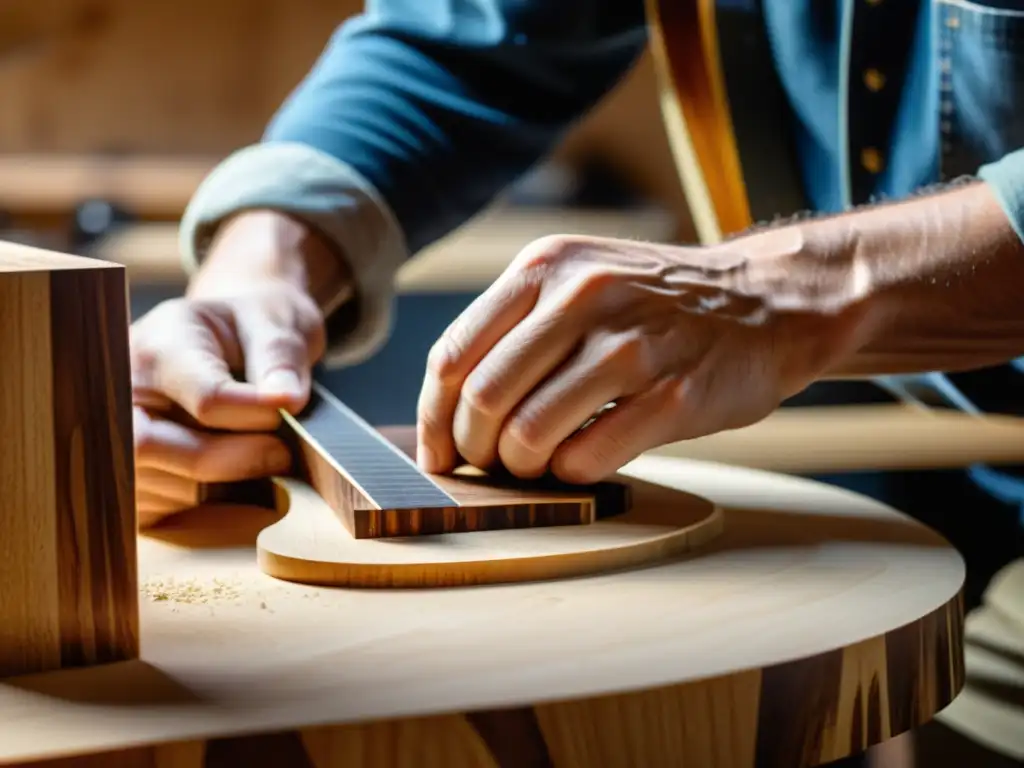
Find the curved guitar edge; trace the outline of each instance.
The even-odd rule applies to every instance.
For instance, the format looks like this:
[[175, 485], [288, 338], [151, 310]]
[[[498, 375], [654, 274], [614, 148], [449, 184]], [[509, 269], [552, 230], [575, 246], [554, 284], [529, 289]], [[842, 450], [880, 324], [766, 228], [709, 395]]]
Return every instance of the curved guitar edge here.
[[[311, 586], [363, 588], [412, 588], [453, 587], [540, 581], [600, 574], [647, 566], [694, 551], [718, 537], [725, 529], [725, 514], [722, 508], [706, 500], [707, 514], [696, 522], [665, 533], [654, 534], [638, 542], [598, 549], [524, 557], [415, 563], [369, 563], [329, 562], [285, 554], [274, 549], [271, 539], [295, 522], [291, 515], [302, 514], [292, 508], [292, 490], [307, 485], [292, 479], [274, 478], [276, 506], [281, 518], [260, 532], [256, 543], [258, 568], [273, 578]], [[594, 526], [623, 524], [620, 518], [615, 517], [590, 524]], [[370, 547], [387, 539], [369, 539], [359, 546]], [[510, 529], [506, 533], [522, 535], [530, 529]], [[447, 536], [472, 536], [474, 533], [458, 533]], [[348, 535], [339, 524], [339, 535]]]

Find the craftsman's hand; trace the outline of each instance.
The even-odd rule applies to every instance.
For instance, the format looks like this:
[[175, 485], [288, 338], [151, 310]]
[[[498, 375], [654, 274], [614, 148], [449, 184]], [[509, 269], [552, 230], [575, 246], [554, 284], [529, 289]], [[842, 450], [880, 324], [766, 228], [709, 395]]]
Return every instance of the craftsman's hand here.
[[287, 448], [273, 433], [280, 421], [279, 408], [297, 413], [308, 401], [312, 368], [325, 350], [324, 320], [318, 303], [306, 288], [303, 271], [287, 261], [289, 254], [266, 231], [274, 221], [240, 219], [225, 228], [185, 297], [162, 303], [134, 324], [130, 332], [134, 408], [137, 500], [141, 526], [151, 525], [167, 515], [198, 505], [201, 484], [234, 482], [286, 472], [292, 462]]
[[[500, 465], [519, 477], [536, 477], [548, 470], [568, 482], [592, 482], [607, 476], [647, 449], [669, 442], [749, 425], [768, 415], [785, 398], [799, 392], [857, 341], [864, 317], [856, 270], [840, 264], [808, 266], [804, 242], [783, 230], [709, 249], [651, 245], [618, 240], [577, 237], [542, 238], [524, 250], [497, 281], [454, 321], [431, 350], [418, 408], [418, 461], [425, 471], [447, 472], [462, 460], [484, 469]], [[609, 403], [615, 403], [581, 432], [579, 427]]]

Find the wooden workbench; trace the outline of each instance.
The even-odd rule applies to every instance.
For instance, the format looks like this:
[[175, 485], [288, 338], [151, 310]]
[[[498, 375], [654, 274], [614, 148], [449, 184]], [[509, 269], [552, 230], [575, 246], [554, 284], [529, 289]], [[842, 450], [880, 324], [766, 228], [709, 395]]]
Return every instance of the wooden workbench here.
[[[0, 450], [3, 454], [0, 579], [0, 657], [9, 678], [0, 682], [0, 764], [18, 765], [91, 756], [101, 766], [408, 766], [602, 765], [813, 766], [851, 754], [925, 722], [952, 700], [962, 686], [962, 558], [929, 528], [864, 497], [810, 481], [738, 466], [670, 456], [645, 456], [623, 469], [635, 506], [665, 520], [696, 494], [722, 510], [716, 537], [649, 566], [574, 578], [445, 589], [328, 589], [275, 580], [258, 569], [254, 541], [278, 513], [242, 506], [200, 507], [135, 541], [124, 267], [4, 244], [0, 248], [0, 350], [7, 364], [0, 371]], [[962, 416], [949, 438], [967, 446], [966, 430], [991, 423]], [[824, 424], [816, 449], [844, 443], [843, 431]], [[876, 435], [876, 446], [904, 431], [891, 419]], [[939, 433], [922, 421], [917, 436], [931, 442]], [[384, 539], [371, 546], [415, 546], [416, 541]], [[903, 419], [933, 419], [928, 413], [903, 411]], [[1011, 456], [1010, 432], [1004, 432], [1004, 458]], [[957, 461], [978, 460], [962, 450]]]
[[91, 753], [106, 766], [169, 765], [182, 768], [229, 765], [392, 766], [620, 765], [808, 766], [844, 756], [929, 719], [960, 690], [961, 558], [932, 531], [875, 502], [810, 481], [713, 464], [652, 457], [632, 463], [624, 475], [646, 480], [639, 503], [672, 504], [672, 487], [710, 498], [726, 509], [725, 532], [697, 554], [651, 567], [578, 579], [459, 589], [411, 590], [332, 590], [278, 582], [257, 571], [252, 542], [275, 515], [252, 508], [200, 508], [140, 543], [142, 659], [93, 669], [52, 672], [0, 684], [0, 764]]

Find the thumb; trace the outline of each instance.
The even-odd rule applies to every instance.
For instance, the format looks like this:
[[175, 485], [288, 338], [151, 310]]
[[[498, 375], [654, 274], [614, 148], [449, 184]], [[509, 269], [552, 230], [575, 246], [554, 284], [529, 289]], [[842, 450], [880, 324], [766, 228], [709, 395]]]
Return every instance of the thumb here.
[[279, 419], [275, 404], [260, 396], [253, 385], [235, 380], [230, 371], [241, 363], [241, 353], [234, 339], [227, 335], [215, 333], [208, 321], [181, 303], [167, 302], [133, 325], [131, 331], [131, 362], [133, 404], [162, 412], [179, 408], [199, 424], [208, 428], [232, 430], [273, 429]]
[[242, 348], [247, 382], [254, 386], [261, 398], [274, 400], [278, 406], [295, 414], [304, 407], [309, 398], [311, 383], [312, 356], [310, 352], [310, 345], [302, 331], [294, 325], [281, 323], [264, 312], [248, 312], [237, 315], [238, 336]]

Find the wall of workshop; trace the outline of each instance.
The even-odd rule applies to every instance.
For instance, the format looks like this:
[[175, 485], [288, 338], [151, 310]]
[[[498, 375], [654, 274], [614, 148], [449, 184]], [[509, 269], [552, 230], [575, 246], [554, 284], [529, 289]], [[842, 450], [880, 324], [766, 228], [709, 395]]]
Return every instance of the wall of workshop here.
[[[177, 0], [173, 2], [139, 2], [135, 0], [6, 0], [0, 6], [0, 89], [5, 107], [0, 111], [0, 153], [82, 153], [105, 152], [170, 155], [222, 155], [259, 137], [265, 123], [295, 84], [302, 78], [336, 26], [363, 7], [360, 0]], [[650, 197], [679, 212], [687, 210], [660, 119], [651, 61], [646, 57], [624, 83], [574, 130], [555, 155], [570, 159], [598, 152]], [[686, 240], [693, 231], [684, 219], [679, 236]]]

